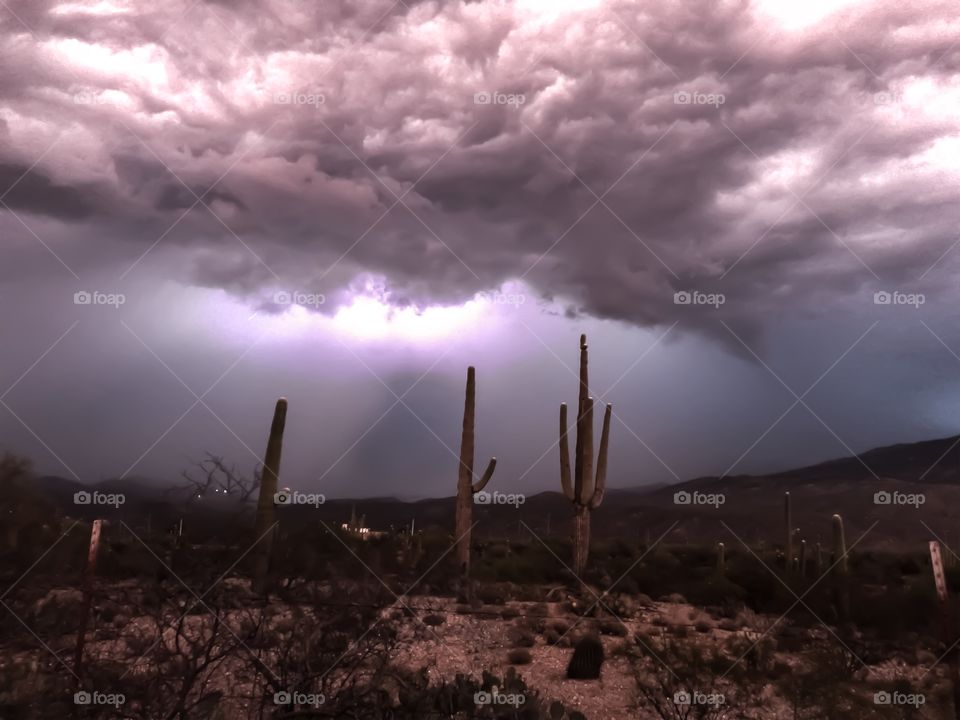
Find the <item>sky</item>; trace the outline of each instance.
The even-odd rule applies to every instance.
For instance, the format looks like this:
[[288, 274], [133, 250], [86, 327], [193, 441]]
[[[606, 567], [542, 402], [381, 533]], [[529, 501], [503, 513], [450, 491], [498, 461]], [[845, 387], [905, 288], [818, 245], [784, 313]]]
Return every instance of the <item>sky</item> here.
[[960, 433], [960, 335], [956, 282], [960, 252], [960, 22], [954, 1], [532, 0], [302, 2], [298, 0], [172, 0], [168, 2], [1, 0], [0, 13], [0, 448], [30, 457], [37, 471], [81, 480], [146, 477], [171, 482], [210, 452], [251, 474], [262, 456], [275, 398], [290, 399], [281, 478], [286, 485], [338, 497], [450, 495], [455, 485], [466, 367], [477, 367], [477, 464], [499, 457], [492, 486], [516, 493], [558, 489], [558, 404], [577, 402], [578, 335], [589, 336], [592, 394], [613, 406], [609, 485], [622, 487], [795, 467], [884, 445]]

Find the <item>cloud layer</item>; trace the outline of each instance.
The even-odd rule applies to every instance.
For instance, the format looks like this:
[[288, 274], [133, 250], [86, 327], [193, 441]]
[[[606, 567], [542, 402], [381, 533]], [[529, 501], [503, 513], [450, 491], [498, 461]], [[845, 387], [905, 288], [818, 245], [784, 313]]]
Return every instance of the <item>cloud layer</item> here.
[[[313, 309], [330, 316], [359, 293], [374, 293], [396, 306], [458, 305], [514, 279], [550, 309], [596, 331], [598, 321], [617, 320], [646, 342], [673, 327], [664, 348], [686, 331], [716, 342], [753, 363], [777, 359], [809, 384], [863, 333], [878, 291], [900, 300], [922, 292], [930, 325], [956, 347], [946, 319], [955, 308], [960, 178], [960, 26], [953, 0], [845, 3], [839, 11], [817, 0], [793, 8], [777, 2], [693, 0], [646, 3], [592, 0], [304, 3], [293, 0], [169, 2], [5, 0], [0, 10], [0, 101], [0, 298], [6, 298], [0, 316], [20, 341], [9, 346], [10, 368], [27, 368], [64, 329], [53, 323], [74, 291], [98, 289], [144, 300], [125, 318], [163, 356], [197, 364], [207, 385], [241, 352], [220, 315], [209, 329], [190, 328], [192, 350], [177, 356], [198, 286], [261, 313], [279, 313], [277, 290], [325, 296]], [[767, 397], [742, 399], [742, 443], [721, 432], [704, 445], [701, 465], [683, 466], [685, 439], [664, 436], [640, 451], [658, 472], [723, 471], [779, 413]], [[167, 407], [162, 389], [143, 387], [138, 362], [164, 373], [149, 356], [131, 360], [136, 341], [116, 323], [87, 337], [87, 348], [125, 342], [115, 372], [79, 363], [90, 386], [122, 390], [72, 398], [110, 417], [115, 394]], [[478, 353], [481, 359], [503, 358], [505, 347], [569, 352], [554, 315], [525, 315], [512, 330]], [[887, 389], [904, 376], [876, 348], [860, 379]], [[697, 341], [702, 363], [664, 362], [659, 370], [711, 377], [720, 362]], [[906, 390], [900, 405], [919, 408], [949, 382], [949, 373], [937, 371], [927, 385]], [[423, 415], [430, 415], [461, 375], [459, 365], [435, 386], [425, 380]], [[350, 428], [365, 429], [383, 409], [372, 402], [347, 410]], [[829, 433], [797, 450], [836, 456], [849, 448]], [[728, 377], [712, 382], [723, 405], [750, 387]], [[626, 348], [603, 379], [612, 383], [640, 352], [617, 334]], [[57, 426], [54, 397], [44, 394], [34, 426]], [[258, 408], [285, 390], [263, 371]], [[311, 346], [295, 383], [291, 364], [279, 362], [295, 386], [315, 371]], [[379, 474], [392, 465], [390, 454], [351, 460]], [[165, 424], [146, 421], [127, 461]], [[504, 397], [524, 390], [526, 381], [504, 370]], [[903, 437], [903, 426], [881, 435], [857, 435], [867, 445]], [[554, 396], [546, 404], [530, 406], [530, 417], [553, 418]], [[838, 405], [844, 439], [860, 430]], [[411, 429], [398, 420], [382, 437], [406, 437]], [[427, 363], [403, 363], [400, 377], [425, 371]], [[675, 378], [662, 384], [679, 392], [696, 385]], [[257, 423], [242, 437], [259, 452]], [[875, 402], [890, 411], [898, 394], [891, 392]], [[811, 318], [822, 323], [818, 341], [806, 330]], [[418, 454], [425, 468], [448, 458]], [[638, 413], [631, 428], [658, 424]], [[517, 447], [518, 466], [532, 459]], [[344, 356], [337, 373], [356, 362]]]
[[[862, 288], [918, 282], [956, 240], [960, 27], [949, 2], [864, 3], [802, 31], [786, 30], [747, 2], [619, 3], [453, 2], [325, 4], [176, 2], [145, 12], [134, 3], [31, 3], [12, 3], [2, 25], [2, 56], [18, 69], [4, 76], [1, 172], [5, 188], [30, 169], [3, 199], [11, 211], [60, 221], [43, 239], [62, 256], [147, 271], [154, 242], [183, 249], [192, 281], [250, 295], [269, 287], [320, 287], [332, 293], [362, 272], [385, 276], [396, 303], [457, 303], [511, 278], [523, 278], [544, 295], [563, 298], [579, 311], [638, 324], [661, 323], [699, 311], [674, 304], [675, 291], [724, 293], [727, 320], [751, 326], [784, 306]], [[125, 253], [107, 256], [77, 225], [125, 241]], [[3, 224], [20, 237], [27, 231], [6, 213]]]

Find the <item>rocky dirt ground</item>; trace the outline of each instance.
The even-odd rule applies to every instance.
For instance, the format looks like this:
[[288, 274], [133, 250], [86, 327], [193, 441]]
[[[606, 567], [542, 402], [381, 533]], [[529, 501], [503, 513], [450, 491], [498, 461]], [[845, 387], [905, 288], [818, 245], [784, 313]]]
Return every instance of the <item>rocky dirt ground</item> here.
[[[722, 617], [685, 603], [678, 595], [657, 600], [623, 595], [604, 599], [618, 614], [580, 616], [568, 595], [552, 597], [544, 593], [545, 602], [526, 602], [499, 599], [485, 603], [462, 604], [447, 596], [410, 596], [382, 612], [399, 631], [399, 651], [395, 661], [413, 670], [425, 668], [431, 682], [451, 681], [458, 673], [479, 678], [484, 669], [501, 677], [511, 665], [545, 701], [558, 700], [592, 720], [659, 717], [639, 703], [635, 674], [624, 649], [638, 633], [651, 638], [675, 637], [703, 647], [734, 648], [767, 643], [770, 638], [768, 663], [795, 668], [803, 648], [812, 642], [840, 643], [824, 625], [801, 630], [785, 620], [766, 636], [762, 635], [777, 619], [742, 611], [734, 617]], [[942, 698], [945, 668], [931, 648], [905, 647], [872, 659], [855, 674], [867, 693], [871, 683], [898, 680], [929, 688], [931, 701], [916, 717], [940, 718], [934, 698]], [[574, 642], [585, 634], [600, 634], [606, 656], [600, 681], [573, 681], [565, 677]], [[104, 633], [102, 626], [87, 648], [91, 656], [123, 655], [117, 645], [132, 640], [150, 621], [119, 613], [113, 615], [112, 632]], [[54, 616], [59, 621], [75, 612], [81, 597], [75, 590], [57, 588], [35, 604], [25, 620], [42, 635], [45, 622]], [[0, 677], [39, 671], [53, 662], [42, 650], [9, 652], [0, 648]], [[791, 718], [790, 710], [771, 684], [758, 691], [752, 707], [736, 715], [743, 718]], [[67, 658], [75, 640], [75, 634], [44, 638], [46, 646]], [[281, 622], [292, 614], [289, 608], [275, 603], [270, 607], [271, 623]], [[202, 608], [194, 620], [203, 625]], [[5, 687], [0, 687], [0, 705], [4, 698]]]

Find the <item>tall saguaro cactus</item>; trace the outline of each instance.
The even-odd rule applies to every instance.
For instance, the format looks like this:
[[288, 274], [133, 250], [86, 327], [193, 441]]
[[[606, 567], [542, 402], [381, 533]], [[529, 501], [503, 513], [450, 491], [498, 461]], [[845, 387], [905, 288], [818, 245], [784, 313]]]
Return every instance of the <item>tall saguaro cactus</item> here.
[[785, 528], [786, 534], [785, 557], [785, 566], [788, 572], [792, 569], [794, 555], [793, 554], [793, 534], [790, 493], [785, 491], [784, 496]]
[[849, 618], [850, 605], [849, 596], [849, 569], [843, 522], [842, 517], [835, 513], [832, 517], [833, 537], [833, 558], [832, 567], [835, 605], [840, 620], [845, 620]]
[[606, 404], [595, 478], [593, 466], [593, 417], [594, 399], [589, 395], [588, 372], [588, 349], [585, 335], [580, 336], [580, 381], [576, 427], [574, 477], [571, 483], [566, 403], [561, 403], [559, 419], [561, 484], [566, 497], [574, 503], [574, 543], [573, 570], [578, 576], [583, 573], [588, 558], [590, 537], [590, 513], [602, 503], [605, 490], [609, 433], [612, 405]]
[[286, 398], [279, 398], [276, 403], [262, 469], [255, 525], [255, 546], [253, 552], [253, 571], [252, 590], [256, 593], [263, 593], [266, 589], [266, 580], [269, 567], [274, 534], [275, 514], [274, 497], [277, 491], [283, 438], [288, 404]]
[[471, 366], [467, 370], [464, 411], [457, 492], [455, 529], [456, 535], [456, 556], [461, 572], [465, 575], [469, 574], [472, 520], [473, 495], [482, 491], [493, 475], [496, 465], [496, 458], [491, 458], [483, 475], [478, 481], [474, 483], [475, 419], [475, 403], [476, 389], [475, 368]]

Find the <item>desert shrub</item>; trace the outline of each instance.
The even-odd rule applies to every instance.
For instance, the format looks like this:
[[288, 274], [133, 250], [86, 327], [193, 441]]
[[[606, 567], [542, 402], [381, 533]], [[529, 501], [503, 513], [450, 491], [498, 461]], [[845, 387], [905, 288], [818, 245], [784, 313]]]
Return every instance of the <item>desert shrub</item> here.
[[706, 633], [711, 631], [713, 626], [708, 622], [704, 620], [700, 620], [695, 623], [694, 627], [697, 632], [702, 633]]
[[547, 604], [542, 602], [540, 602], [531, 606], [528, 614], [532, 617], [546, 618], [549, 614], [549, 610]]
[[525, 647], [527, 648], [535, 646], [535, 637], [529, 630], [521, 628], [515, 628], [511, 633], [510, 638], [511, 644], [517, 647]]
[[539, 634], [543, 633], [546, 628], [546, 619], [543, 617], [532, 615], [527, 615], [518, 620], [518, 623], [523, 627], [534, 633]]
[[837, 720], [849, 718], [897, 717], [884, 715], [883, 711], [890, 709], [877, 706], [873, 701], [873, 695], [858, 691], [858, 683], [854, 682], [854, 674], [860, 666], [859, 661], [845, 648], [832, 637], [825, 640], [815, 640], [809, 645], [800, 662], [791, 667], [789, 672], [781, 675], [776, 686], [789, 705], [791, 716], [803, 720]]
[[507, 600], [502, 586], [494, 583], [478, 583], [475, 589], [476, 596], [481, 602], [486, 604], [501, 605]]
[[627, 627], [622, 622], [615, 620], [607, 620], [602, 622], [601, 623], [599, 629], [600, 633], [606, 635], [622, 637], [626, 637], [628, 633]]
[[507, 656], [509, 663], [513, 665], [524, 665], [532, 662], [532, 656], [529, 650], [525, 648], [519, 648], [510, 650]]
[[[638, 704], [656, 717], [665, 720], [680, 718], [687, 720], [740, 717], [739, 710], [756, 696], [760, 686], [757, 681], [731, 665], [728, 657], [714, 648], [702, 646], [698, 641], [684, 642], [670, 638], [655, 638], [638, 632], [633, 642], [625, 648], [636, 684]], [[695, 690], [705, 693], [720, 693], [725, 701], [721, 704], [696, 703], [679, 707], [675, 702], [677, 695]]]
[[429, 626], [438, 626], [444, 624], [446, 620], [445, 616], [438, 614], [427, 614], [422, 620], [423, 623]]

